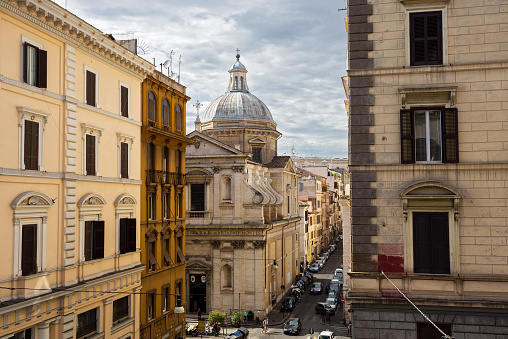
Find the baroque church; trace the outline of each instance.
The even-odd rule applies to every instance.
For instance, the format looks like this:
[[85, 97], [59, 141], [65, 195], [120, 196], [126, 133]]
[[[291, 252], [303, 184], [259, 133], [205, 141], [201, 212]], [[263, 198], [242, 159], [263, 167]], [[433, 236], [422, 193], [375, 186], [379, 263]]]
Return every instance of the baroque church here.
[[227, 92], [213, 101], [206, 109], [201, 121], [199, 117], [199, 107], [194, 131], [187, 136], [196, 142], [186, 148], [186, 176], [187, 180], [186, 209], [187, 213], [186, 236], [186, 252], [187, 262], [186, 273], [187, 312], [195, 312], [199, 309], [205, 313], [217, 310], [230, 314], [236, 311], [259, 311], [261, 316], [267, 314], [278, 300], [283, 297], [299, 272], [301, 262], [299, 247], [300, 222], [298, 196], [298, 174], [290, 156], [277, 156], [277, 140], [281, 135], [268, 107], [249, 91], [247, 83], [247, 70], [240, 60], [240, 55], [236, 55], [236, 61], [229, 70], [230, 78]]

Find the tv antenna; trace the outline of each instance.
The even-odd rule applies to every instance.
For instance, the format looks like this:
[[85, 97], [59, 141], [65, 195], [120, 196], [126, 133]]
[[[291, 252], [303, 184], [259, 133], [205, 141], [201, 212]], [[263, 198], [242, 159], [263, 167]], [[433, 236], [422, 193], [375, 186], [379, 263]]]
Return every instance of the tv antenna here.
[[138, 55], [143, 55], [147, 54], [150, 50], [149, 46], [145, 41], [141, 40], [140, 40], [138, 44], [137, 43]]

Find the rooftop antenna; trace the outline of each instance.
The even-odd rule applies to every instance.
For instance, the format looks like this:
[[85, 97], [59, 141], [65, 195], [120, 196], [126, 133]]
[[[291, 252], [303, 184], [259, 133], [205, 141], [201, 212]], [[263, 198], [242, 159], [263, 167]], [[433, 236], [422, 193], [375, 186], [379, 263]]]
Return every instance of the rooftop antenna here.
[[297, 155], [297, 153], [294, 147], [294, 138], [293, 141], [293, 147], [292, 145], [291, 151], [294, 157], [295, 156]]
[[[168, 69], [168, 77], [170, 77], [170, 69], [169, 69], [171, 65], [171, 61], [170, 60], [166, 60], [162, 65], [164, 66], [164, 68]], [[161, 71], [162, 73], [162, 68]]]

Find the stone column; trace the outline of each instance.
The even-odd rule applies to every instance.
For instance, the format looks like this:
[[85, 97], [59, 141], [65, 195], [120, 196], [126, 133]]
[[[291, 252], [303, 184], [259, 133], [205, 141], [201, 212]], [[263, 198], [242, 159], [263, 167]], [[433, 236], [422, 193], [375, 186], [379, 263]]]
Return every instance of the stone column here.
[[49, 334], [49, 332], [50, 322], [46, 321], [43, 322], [38, 324], [37, 327], [38, 327], [37, 334], [37, 338], [40, 339], [50, 339]]

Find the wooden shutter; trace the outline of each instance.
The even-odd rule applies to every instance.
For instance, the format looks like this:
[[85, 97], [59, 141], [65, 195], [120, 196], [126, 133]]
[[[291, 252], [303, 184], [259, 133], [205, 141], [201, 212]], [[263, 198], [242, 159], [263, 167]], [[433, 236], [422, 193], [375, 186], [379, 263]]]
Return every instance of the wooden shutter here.
[[185, 256], [182, 251], [180, 247], [180, 242], [179, 244], [181, 237], [179, 237], [179, 239], [177, 241], [177, 255], [180, 263], [181, 262], [185, 262]]
[[87, 104], [95, 107], [96, 105], [96, 77], [95, 73], [92, 72], [87, 70], [86, 73], [86, 102]]
[[127, 87], [121, 86], [121, 115], [125, 117], [127, 117], [129, 116], [128, 111], [128, 103], [129, 95], [128, 97], [129, 92]]
[[175, 111], [177, 112], [175, 113], [176, 119], [176, 129], [180, 131], [182, 130], [182, 113], [180, 105], [176, 105]]
[[38, 170], [38, 161], [39, 123], [28, 120], [25, 120], [25, 125], [24, 148], [24, 159], [25, 169], [34, 170]]
[[445, 108], [444, 111], [442, 120], [443, 146], [443, 163], [459, 163], [458, 137], [458, 112], [457, 108]]
[[127, 253], [127, 220], [129, 220], [125, 218], [121, 218], [120, 221], [120, 240], [119, 238], [120, 246], [120, 253], [122, 254]]
[[411, 110], [407, 109], [400, 109], [400, 122], [401, 144], [401, 163], [406, 164], [410, 163], [414, 163], [414, 143], [414, 130], [413, 115]]
[[413, 240], [414, 262], [414, 273], [432, 273], [432, 249], [431, 239], [430, 213], [413, 213]]
[[22, 230], [22, 244], [21, 265], [22, 275], [28, 275], [33, 274], [37, 272], [37, 224], [31, 224], [29, 225], [23, 225]]
[[40, 88], [47, 88], [47, 51], [38, 49], [38, 60], [37, 81], [37, 86]]
[[163, 118], [163, 125], [169, 127], [170, 125], [170, 108], [167, 101], [164, 101], [163, 104], [162, 108]]
[[449, 247], [449, 236], [448, 213], [442, 212], [425, 213], [415, 212], [413, 215], [413, 239], [414, 261], [414, 273], [450, 274]]
[[129, 144], [121, 142], [121, 178], [127, 178], [129, 177], [128, 172], [128, 166], [129, 162], [128, 161], [128, 145]]
[[127, 252], [135, 252], [136, 250], [136, 219], [134, 218], [128, 218], [130, 219], [125, 219], [127, 220], [126, 239], [127, 239], [126, 246]]
[[96, 149], [95, 136], [94, 136], [87, 134], [86, 137], [86, 174], [89, 175], [96, 175], [96, 154], [95, 156]]
[[410, 13], [410, 63], [412, 66], [425, 65], [440, 65], [443, 63], [442, 18], [442, 11], [436, 11], [432, 12]]
[[148, 97], [148, 120], [150, 120], [155, 122], [156, 120], [156, 106], [155, 95], [151, 92], [149, 92]]
[[91, 221], [85, 221], [85, 229], [84, 250], [85, 260], [91, 260], [92, 258], [93, 236], [93, 222]]
[[104, 258], [104, 221], [95, 221], [93, 222], [94, 226], [94, 250], [93, 248], [94, 255], [94, 259]]
[[[169, 253], [169, 248], [168, 244], [166, 244], [164, 249], [164, 256], [166, 263], [167, 261], [167, 267], [172, 261], [171, 257]], [[167, 241], [168, 243], [170, 242], [168, 241]], [[166, 239], [165, 242], [166, 243]]]
[[28, 67], [27, 63], [28, 59], [28, 48], [27, 43], [23, 43], [23, 82], [28, 83]]
[[432, 273], [437, 274], [450, 274], [450, 263], [449, 240], [448, 213], [433, 213], [431, 216], [431, 233], [432, 255]]

